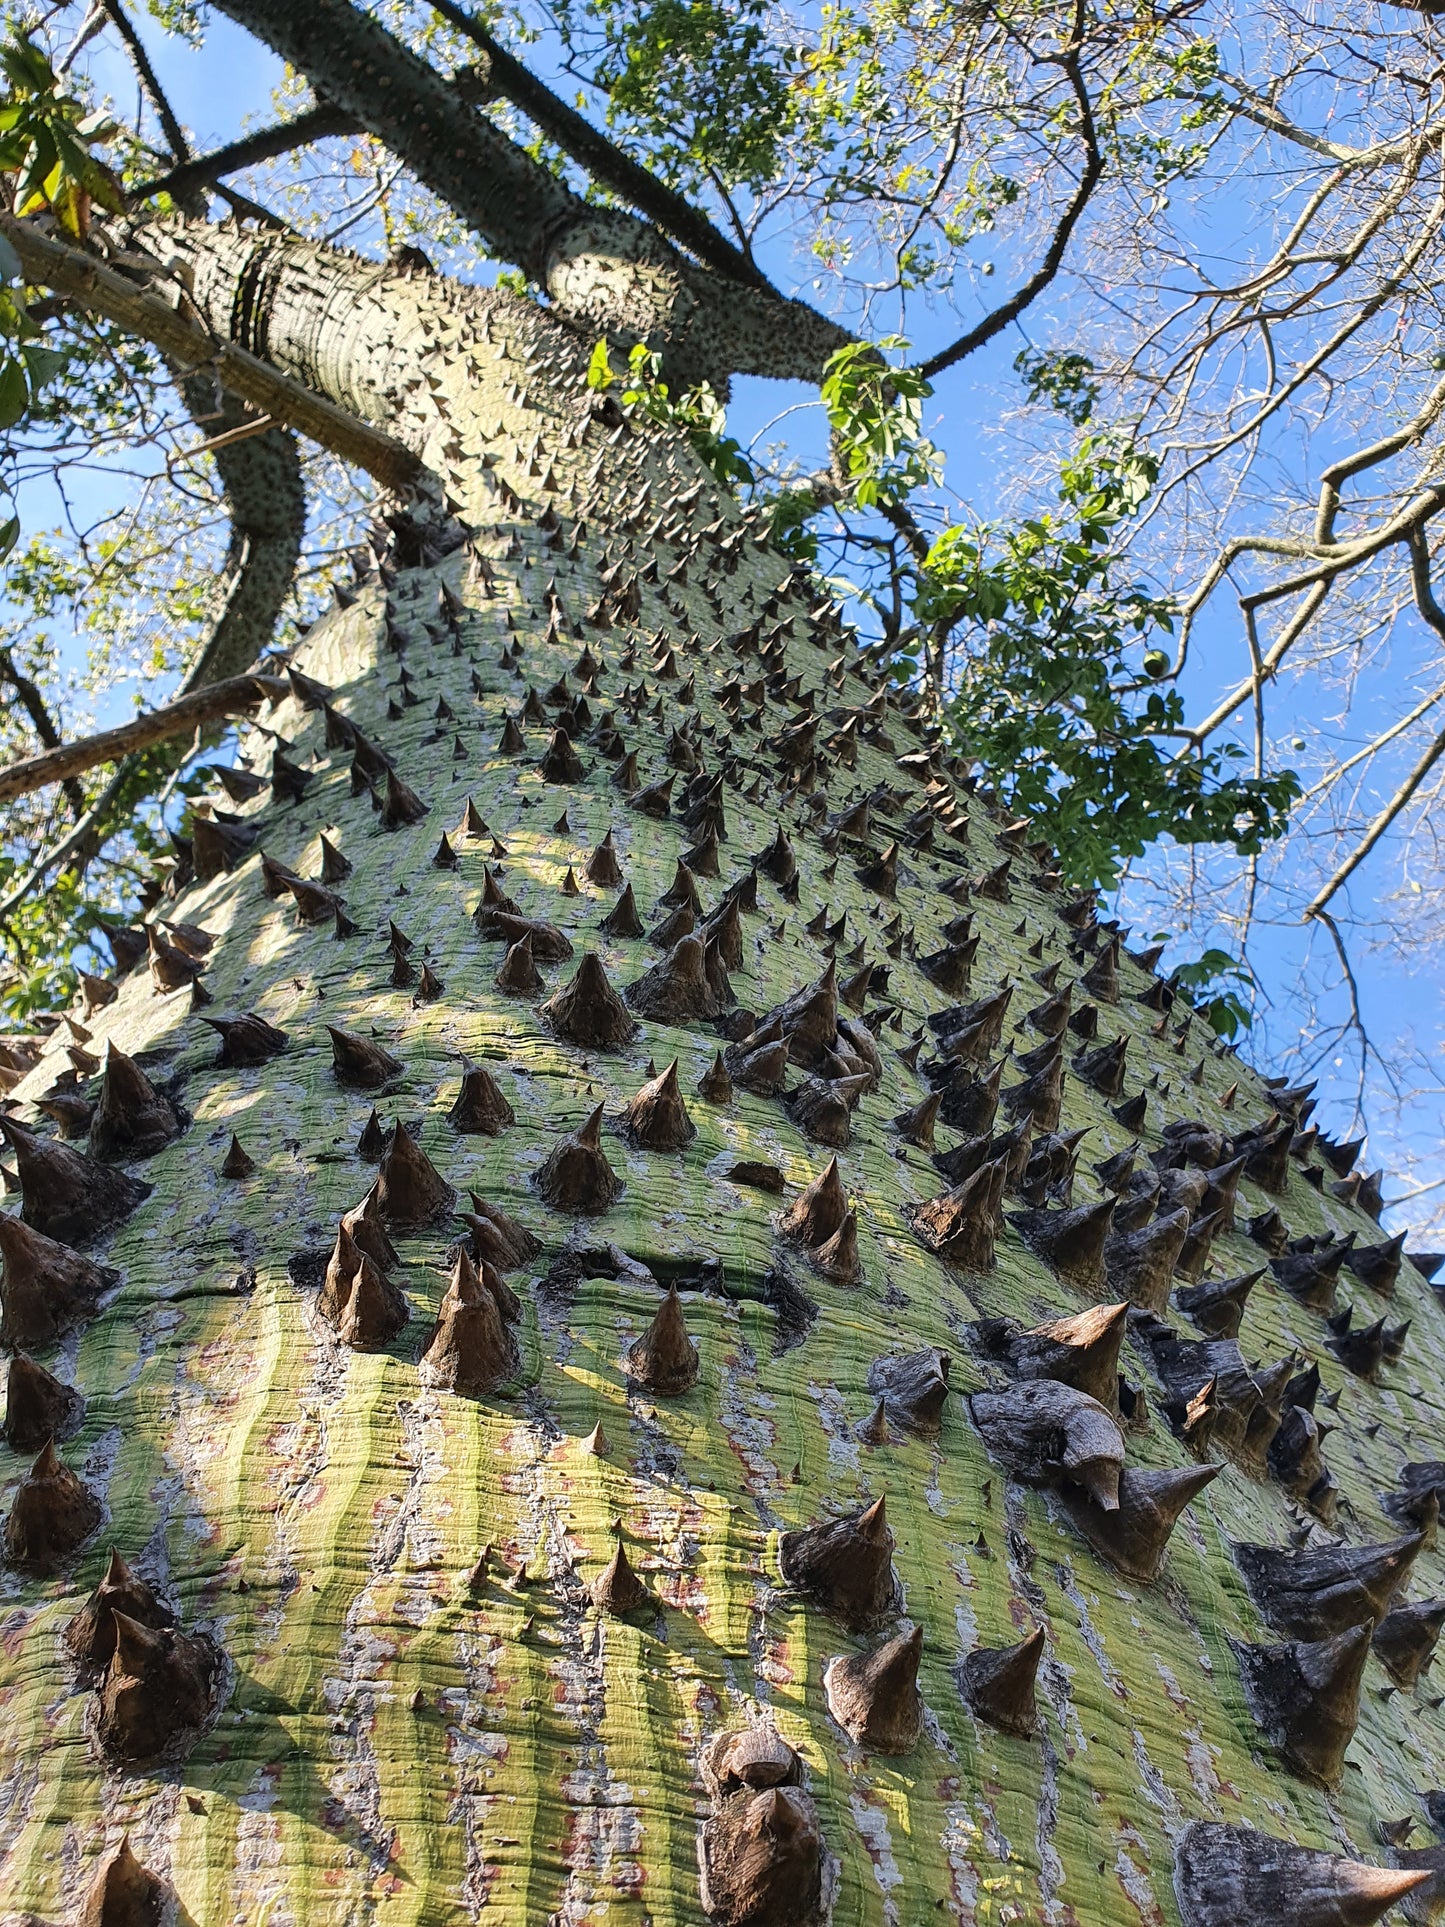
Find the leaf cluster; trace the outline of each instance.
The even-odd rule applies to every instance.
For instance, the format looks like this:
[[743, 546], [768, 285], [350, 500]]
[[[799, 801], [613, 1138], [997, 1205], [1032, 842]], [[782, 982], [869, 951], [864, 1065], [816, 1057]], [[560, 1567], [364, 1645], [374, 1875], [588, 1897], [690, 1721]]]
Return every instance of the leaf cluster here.
[[611, 366], [608, 342], [600, 339], [594, 348], [587, 373], [588, 387], [603, 394], [622, 383], [619, 400], [626, 411], [639, 413], [657, 424], [681, 428], [719, 483], [728, 488], [751, 484], [755, 474], [738, 441], [726, 433], [726, 410], [708, 382], [702, 382], [675, 398], [661, 372], [662, 355], [638, 342], [629, 349], [627, 374], [624, 381]]
[[1179, 753], [1185, 709], [1177, 687], [1156, 685], [1168, 661], [1157, 640], [1172, 633], [1176, 611], [1173, 599], [1125, 576], [1117, 533], [1141, 508], [1157, 476], [1153, 457], [1116, 431], [1087, 435], [1062, 466], [1059, 510], [1000, 527], [949, 527], [933, 541], [921, 572], [915, 606], [921, 621], [962, 635], [947, 720], [955, 741], [1014, 810], [1040, 817], [1071, 881], [1116, 884], [1122, 864], [1165, 836], [1184, 844], [1219, 843], [1248, 856], [1283, 834], [1301, 785], [1293, 770], [1240, 774], [1241, 748], [1229, 743]]
[[894, 506], [941, 475], [942, 457], [922, 432], [922, 403], [933, 391], [916, 369], [887, 363], [882, 352], [906, 349], [908, 344], [897, 336], [885, 336], [875, 343], [853, 342], [828, 357], [820, 390], [832, 434], [835, 455], [847, 477], [854, 500], [865, 509]]
[[607, 122], [622, 139], [646, 148], [650, 167], [672, 186], [693, 191], [710, 182], [757, 191], [776, 178], [782, 164], [783, 143], [798, 121], [797, 51], [780, 40], [772, 28], [773, 10], [761, 0], [651, 0], [640, 7], [629, 0], [564, 0], [554, 13], [570, 55], [605, 98]]
[[1254, 992], [1255, 980], [1245, 961], [1218, 947], [1208, 947], [1196, 958], [1174, 967], [1171, 973], [1173, 980], [1190, 991], [1195, 1009], [1203, 1015], [1217, 1036], [1231, 1042], [1252, 1026], [1253, 1012], [1246, 998]]
[[22, 32], [0, 49], [0, 69], [8, 86], [0, 108], [0, 171], [12, 195], [12, 211], [20, 218], [48, 208], [63, 231], [76, 239], [85, 237], [93, 204], [119, 214], [125, 203], [114, 174], [90, 152], [90, 143], [106, 141], [115, 130], [107, 114], [87, 112], [84, 103], [64, 89], [44, 51]]

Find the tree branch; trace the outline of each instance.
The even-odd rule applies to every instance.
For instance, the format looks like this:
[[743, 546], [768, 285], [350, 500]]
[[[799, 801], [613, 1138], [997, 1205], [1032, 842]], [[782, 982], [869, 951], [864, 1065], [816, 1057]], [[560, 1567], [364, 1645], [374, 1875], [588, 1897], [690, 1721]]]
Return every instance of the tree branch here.
[[[1303, 920], [1316, 919], [1331, 923], [1325, 911], [1328, 904], [1403, 812], [1445, 752], [1445, 729], [1437, 734], [1400, 785], [1372, 821], [1361, 840], [1303, 912]], [[1424, 619], [1445, 642], [1445, 614], [1435, 596], [1430, 574], [1428, 542], [1422, 526], [1410, 531], [1412, 580], [1417, 608]]]
[[424, 472], [419, 458], [407, 447], [243, 349], [219, 338], [160, 294], [141, 288], [110, 267], [26, 222], [0, 212], [0, 230], [17, 250], [28, 278], [69, 296], [156, 345], [174, 364], [195, 369], [211, 366], [224, 388], [366, 471], [390, 490], [404, 491], [417, 485]]
[[67, 75], [85, 46], [101, 31], [105, 23], [106, 15], [102, 0], [93, 1], [69, 45], [56, 63], [56, 73], [61, 76]]
[[279, 701], [288, 693], [289, 684], [278, 678], [253, 673], [207, 686], [115, 728], [0, 769], [0, 804], [97, 766], [172, 739], [211, 722], [249, 712], [266, 700]]
[[632, 214], [588, 203], [461, 97], [460, 91], [369, 15], [344, 0], [215, 0], [218, 10], [256, 35], [307, 78], [317, 93], [354, 116], [503, 259], [513, 262], [545, 290], [558, 314], [585, 335], [649, 341], [664, 349], [675, 382], [709, 379], [722, 395], [732, 372], [816, 380], [827, 357], [853, 337], [814, 309], [688, 259], [653, 224]]
[[158, 119], [170, 153], [178, 162], [186, 160], [190, 152], [189, 143], [156, 75], [147, 51], [118, 0], [99, 0], [100, 7], [121, 38], [144, 93]]
[[[233, 394], [220, 396], [220, 431], [207, 446], [223, 485], [230, 521], [230, 538], [225, 563], [211, 600], [209, 632], [182, 685], [182, 693], [243, 673], [270, 644], [293, 580], [305, 533], [306, 499], [298, 449], [290, 431], [273, 425], [256, 434], [246, 433], [253, 419]], [[216, 381], [206, 373], [191, 373], [180, 378], [181, 394], [193, 418], [216, 412]]]
[[972, 354], [1012, 324], [1057, 276], [1070, 240], [1105, 170], [1091, 103], [1081, 67], [1082, 7], [1076, 8], [1072, 43], [1058, 59], [1069, 80], [1080, 118], [1085, 160], [1075, 191], [1058, 222], [1049, 245], [1036, 271], [1006, 300], [958, 340], [926, 361], [920, 371], [928, 380]]
[[1354, 768], [1371, 758], [1411, 727], [1445, 698], [1445, 683], [1420, 700], [1418, 704], [1311, 786], [1299, 799], [1299, 807], [1312, 803], [1333, 787]]
[[131, 759], [126, 758], [100, 794], [59, 843], [42, 852], [0, 902], [0, 929], [7, 926], [16, 909], [43, 884], [50, 873], [73, 863], [82, 869], [98, 852], [106, 838], [112, 810], [132, 768]]
[[[268, 647], [290, 589], [305, 532], [305, 495], [296, 443], [290, 432], [270, 425], [257, 434], [236, 398], [225, 394], [218, 414], [224, 428], [206, 444], [221, 477], [230, 518], [230, 546], [211, 601], [209, 629], [180, 687], [181, 696], [238, 675]], [[83, 870], [127, 820], [138, 799], [136, 785], [146, 778], [153, 787], [167, 767], [177, 768], [189, 751], [178, 747], [146, 765], [137, 751], [125, 756], [96, 800], [86, 809], [82, 788], [73, 776], [63, 784], [78, 817], [63, 837], [41, 852], [0, 901], [0, 927], [54, 873], [71, 866]], [[197, 421], [216, 416], [217, 384], [208, 372], [180, 376], [178, 385], [189, 412]], [[61, 737], [53, 730], [41, 740], [58, 749]]]
[[[1445, 191], [1436, 195], [1426, 216], [1410, 230], [1410, 241], [1398, 263], [1325, 341], [1296, 363], [1288, 380], [1276, 388], [1272, 386], [1244, 422], [1211, 441], [1156, 494], [1155, 505], [1235, 447], [1252, 438], [1311, 380], [1322, 375], [1331, 359], [1410, 284], [1445, 225]], [[1442, 151], [1441, 131], [1433, 126], [1419, 140], [1409, 143], [1399, 177], [1346, 244], [1330, 255], [1331, 272], [1279, 309], [1273, 319], [1296, 318], [1362, 258], [1365, 249], [1398, 210], [1420, 174], [1427, 153]], [[1232, 291], [1240, 296], [1240, 310], [1228, 325], [1190, 351], [1194, 362], [1225, 333], [1261, 323], [1256, 294], [1262, 287], [1289, 274], [1302, 264], [1281, 250], [1246, 290]]]
[[487, 61], [486, 83], [488, 94], [508, 99], [598, 183], [612, 190], [701, 260], [725, 275], [764, 291], [774, 292], [756, 265], [684, 197], [665, 185], [544, 85], [455, 0], [429, 0], [434, 10], [482, 49]]
[[[62, 740], [38, 685], [18, 668], [14, 661], [12, 650], [6, 646], [0, 649], [0, 673], [11, 686], [30, 720], [36, 735], [46, 748], [53, 750], [59, 747]], [[72, 777], [63, 784], [67, 799], [78, 818], [85, 812], [85, 797], [81, 787]]]
[[1312, 912], [1328, 931], [1344, 977], [1349, 1004], [1347, 1027], [1358, 1036], [1360, 1051], [1360, 1066], [1356, 1089], [1354, 1119], [1357, 1124], [1363, 1120], [1362, 1102], [1369, 1058], [1373, 1055], [1393, 1084], [1393, 1077], [1370, 1041], [1363, 1019], [1358, 985], [1342, 935], [1334, 918], [1321, 909]]
[[920, 564], [926, 560], [930, 544], [910, 510], [903, 503], [879, 503], [879, 512], [894, 528], [903, 539], [912, 555]]
[[[1244, 82], [1221, 69], [1217, 77], [1237, 94], [1230, 106], [1232, 112], [1322, 158], [1347, 165], [1362, 166], [1391, 158], [1399, 143], [1384, 143], [1376, 149], [1362, 149], [1330, 141], [1301, 127]], [[1180, 97], [1204, 101], [1205, 95], [1193, 94]]]
[[1378, 466], [1420, 439], [1445, 407], [1445, 379], [1436, 384], [1413, 418], [1395, 432], [1337, 461], [1322, 472], [1314, 541], [1321, 546], [1335, 542], [1335, 523], [1340, 505], [1341, 483], [1371, 468]]
[[[1258, 685], [1272, 676], [1286, 655], [1307, 628], [1328, 596], [1335, 577], [1331, 575], [1312, 586], [1302, 606], [1290, 620], [1265, 655], [1259, 659], [1259, 666], [1230, 693], [1202, 723], [1187, 730], [1187, 747], [1179, 752], [1179, 759], [1183, 760], [1197, 749], [1253, 695]], [[1247, 620], [1252, 620], [1252, 603], [1246, 611]], [[1247, 599], [1240, 598], [1243, 608]]]
[[323, 139], [359, 132], [360, 122], [336, 108], [322, 104], [294, 118], [249, 135], [207, 154], [184, 162], [130, 191], [132, 203], [168, 192], [178, 203], [197, 189], [212, 185], [223, 177]]

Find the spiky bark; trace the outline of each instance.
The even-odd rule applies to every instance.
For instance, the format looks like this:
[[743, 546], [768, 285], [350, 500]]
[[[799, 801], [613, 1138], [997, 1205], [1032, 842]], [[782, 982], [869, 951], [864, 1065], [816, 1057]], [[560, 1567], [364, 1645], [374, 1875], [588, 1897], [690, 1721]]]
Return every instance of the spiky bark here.
[[[1414, 1814], [1445, 1765], [1445, 1735], [1426, 1686], [1400, 1687], [1400, 1633], [1320, 1722], [1358, 1721], [1333, 1795], [1298, 1776], [1300, 1697], [1322, 1670], [1305, 1648], [1440, 1588], [1433, 1532], [1438, 1451], [1440, 1311], [1414, 1266], [1354, 1253], [1333, 1294], [1387, 1320], [1364, 1378], [1327, 1346], [1328, 1252], [1302, 1286], [1282, 1237], [1383, 1243], [1347, 1155], [1303, 1128], [1308, 1095], [1265, 1089], [1127, 952], [932, 746], [908, 699], [882, 689], [832, 609], [713, 485], [681, 441], [598, 414], [579, 339], [528, 305], [259, 235], [181, 225], [173, 238], [206, 322], [406, 444], [442, 478], [457, 519], [397, 517], [395, 545], [296, 652], [294, 690], [243, 743], [277, 794], [213, 799], [243, 833], [204, 882], [178, 871], [140, 958], [8, 1077], [28, 1234], [4, 1240], [6, 1338], [27, 1352], [25, 1410], [55, 1413], [61, 1458], [106, 1509], [99, 1529], [55, 1464], [3, 1463], [25, 1563], [5, 1575], [0, 1891], [10, 1919], [107, 1919], [111, 1893], [172, 1894], [194, 1922], [726, 1920], [1191, 1922], [1368, 1920], [1409, 1882], [1318, 1857], [1283, 1858], [1243, 1828], [1389, 1863], [1377, 1825]], [[1186, 1210], [1179, 1283], [1280, 1266], [1249, 1293], [1237, 1339], [1165, 1306], [1153, 1268], [1114, 1374], [1123, 1316], [1080, 1318], [1140, 1272], [1134, 1231]], [[182, 1133], [103, 1184], [49, 1128], [95, 1095], [113, 1042], [132, 1092]], [[1295, 1641], [1289, 1751], [1254, 1722], [1236, 1648]], [[1057, 992], [1088, 974], [1069, 1017], [1083, 1043], [1130, 1038], [1121, 1097], [1057, 1051]], [[1235, 1546], [1319, 1549], [1301, 1569]], [[111, 1221], [75, 1260], [87, 1199]], [[104, 1577], [83, 1641], [61, 1636]], [[641, 922], [609, 917], [628, 886]]]
[[504, 259], [514, 262], [542, 287], [560, 314], [596, 334], [647, 342], [666, 353], [675, 380], [685, 384], [706, 378], [724, 395], [733, 372], [817, 381], [826, 357], [851, 339], [846, 330], [800, 301], [783, 298], [753, 273], [744, 279], [692, 261], [652, 224], [624, 210], [588, 203], [474, 107], [459, 90], [372, 18], [340, 0], [312, 0], [303, 8], [287, 0], [218, 0], [222, 10], [292, 64], [328, 99], [370, 130]]

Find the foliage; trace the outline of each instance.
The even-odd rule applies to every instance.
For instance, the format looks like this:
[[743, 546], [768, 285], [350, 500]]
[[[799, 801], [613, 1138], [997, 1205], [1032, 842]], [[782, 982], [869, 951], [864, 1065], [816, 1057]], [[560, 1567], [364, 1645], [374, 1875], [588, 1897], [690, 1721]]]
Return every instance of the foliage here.
[[854, 500], [865, 509], [893, 507], [941, 474], [941, 459], [936, 448], [921, 433], [922, 403], [933, 391], [916, 369], [890, 365], [882, 359], [884, 351], [905, 350], [908, 344], [899, 336], [885, 336], [876, 343], [854, 342], [828, 357], [820, 390], [832, 432], [835, 453], [848, 478]]
[[993, 270], [992, 250], [1036, 252], [1038, 238], [1057, 216], [1077, 174], [1081, 125], [1062, 56], [1080, 30], [1079, 58], [1088, 75], [1094, 125], [1107, 173], [1154, 192], [1198, 169], [1209, 155], [1207, 130], [1218, 115], [1215, 46], [1190, 27], [1195, 4], [1165, 10], [1141, 0], [1082, 10], [1034, 3], [959, 7], [881, 4], [876, 0], [825, 0], [796, 50], [799, 109], [786, 139], [787, 179], [811, 204], [810, 240], [816, 256], [836, 275], [865, 277], [871, 287], [952, 303]]
[[767, 513], [770, 539], [795, 561], [816, 565], [819, 553], [819, 535], [813, 523], [822, 506], [811, 486], [805, 485], [785, 487], [762, 497]]
[[[106, 115], [87, 113], [83, 102], [63, 89], [45, 53], [23, 32], [0, 47], [0, 66], [7, 88], [0, 105], [0, 183], [17, 217], [49, 210], [62, 230], [77, 240], [87, 233], [92, 203], [118, 213], [124, 204], [113, 174], [88, 151], [91, 141], [104, 141], [115, 130]], [[45, 342], [26, 302], [22, 264], [12, 245], [0, 234], [0, 434], [12, 429], [41, 402], [42, 389], [65, 367], [65, 354]], [[19, 532], [19, 517], [12, 514], [0, 518], [0, 561], [12, 551]], [[7, 494], [12, 486], [9, 475], [2, 478]]]
[[169, 31], [176, 34], [193, 47], [201, 43], [203, 14], [201, 0], [146, 0], [146, 8], [149, 14]]
[[[1166, 835], [1184, 844], [1222, 844], [1248, 856], [1283, 834], [1301, 785], [1290, 769], [1253, 777], [1238, 771], [1243, 752], [1230, 742], [1178, 754], [1171, 739], [1182, 735], [1186, 712], [1159, 639], [1171, 635], [1175, 601], [1123, 576], [1119, 534], [1141, 511], [1157, 478], [1157, 462], [1123, 433], [1107, 429], [1086, 435], [1062, 463], [1058, 494], [1064, 508], [1008, 524], [946, 525], [931, 541], [907, 600], [915, 625], [895, 656], [895, 675], [913, 681], [922, 671], [921, 652], [931, 644], [951, 693], [944, 716], [955, 743], [1015, 810], [1042, 817], [1071, 881], [1113, 886], [1123, 863]], [[922, 403], [932, 391], [914, 368], [890, 366], [883, 354], [907, 348], [897, 336], [854, 344], [829, 358], [822, 387], [837, 462], [848, 476], [850, 508], [895, 511], [941, 476], [938, 452], [922, 432]], [[1099, 393], [1090, 358], [1073, 351], [1024, 352], [1015, 359], [1030, 392], [1078, 427], [1090, 421]], [[806, 527], [821, 505], [800, 489], [778, 499], [793, 530]]]
[[[621, 406], [659, 424], [681, 428], [719, 483], [730, 488], [754, 481], [754, 473], [736, 439], [726, 434], [726, 412], [709, 384], [704, 381], [675, 399], [661, 374], [662, 356], [639, 342], [629, 349], [626, 384], [621, 390]], [[620, 378], [611, 366], [608, 343], [603, 339], [594, 346], [586, 381], [592, 390], [604, 393], [616, 386]]]
[[771, 10], [763, 0], [653, 0], [641, 7], [624, 0], [563, 0], [555, 13], [568, 47], [605, 98], [607, 121], [618, 135], [646, 147], [650, 167], [673, 186], [694, 190], [711, 180], [758, 190], [780, 171], [782, 141], [798, 119], [798, 102], [793, 82], [797, 56], [768, 33]]
[[106, 140], [115, 128], [106, 114], [88, 114], [80, 100], [63, 89], [48, 58], [27, 34], [19, 34], [0, 50], [0, 68], [8, 85], [0, 111], [0, 172], [12, 196], [12, 211], [20, 218], [48, 208], [64, 232], [79, 240], [87, 233], [92, 203], [114, 213], [123, 212], [124, 200], [113, 174], [89, 152], [89, 142]]
[[0, 352], [0, 431], [12, 429], [38, 400], [42, 387], [64, 365], [64, 356], [41, 342], [41, 329], [31, 317], [24, 298], [22, 265], [9, 242], [0, 234], [0, 342], [7, 344]]
[[[78, 967], [73, 957], [74, 933], [83, 928], [89, 911], [82, 880], [72, 870], [55, 879], [49, 891], [26, 898], [8, 918], [2, 932], [10, 956], [0, 978], [0, 1015], [21, 1025], [36, 1012], [63, 1008], [72, 1000], [78, 981]], [[0, 854], [0, 894], [4, 894], [24, 871], [24, 864]], [[65, 932], [69, 941], [56, 945], [57, 930]]]
[[1076, 427], [1087, 426], [1099, 399], [1100, 389], [1093, 360], [1086, 355], [1070, 350], [1040, 351], [1026, 347], [1016, 355], [1013, 366], [1024, 382], [1029, 402], [1044, 401]]
[[947, 632], [966, 627], [947, 718], [961, 753], [974, 759], [1013, 809], [1044, 818], [1068, 876], [1079, 883], [1115, 884], [1122, 863], [1165, 835], [1183, 843], [1220, 843], [1248, 856], [1284, 833], [1301, 785], [1292, 770], [1242, 776], [1235, 767], [1244, 754], [1235, 744], [1171, 751], [1184, 726], [1184, 702], [1175, 687], [1146, 687], [1158, 670], [1157, 638], [1172, 631], [1176, 605], [1141, 582], [1121, 579], [1116, 533], [1140, 509], [1157, 477], [1154, 457], [1114, 431], [1086, 436], [1063, 465], [1059, 493], [1063, 509], [1000, 527], [949, 527], [930, 545], [915, 604], [921, 619]]
[[[1204, 520], [1172, 494], [1202, 385], [1173, 335], [1147, 394], [1128, 386], [1128, 358], [1154, 323], [1158, 281], [1188, 263], [1218, 182], [1306, 178], [1302, 149], [1273, 148], [1225, 68], [1271, 77], [1270, 112], [1294, 114], [1317, 52], [1291, 71], [1271, 64], [1244, 15], [1203, 15], [1199, 1], [1115, 0], [1061, 9], [1026, 0], [957, 7], [837, 0], [790, 14], [750, 0], [549, 0], [525, 14], [499, 0], [468, 0], [479, 19], [651, 170], [687, 195], [777, 282], [860, 335], [824, 368], [819, 397], [832, 439], [828, 472], [808, 477], [794, 451], [743, 449], [713, 388], [674, 392], [650, 349], [597, 348], [590, 379], [636, 417], [683, 430], [720, 484], [763, 511], [775, 543], [844, 595], [867, 640], [894, 647], [894, 674], [938, 690], [957, 743], [1016, 807], [1041, 814], [1074, 875], [1107, 882], [1153, 840], [1212, 841], [1248, 856], [1284, 831], [1299, 783], [1223, 743], [1185, 750], [1171, 598], [1127, 559], [1142, 521], [1168, 536], [1181, 580]], [[27, 297], [18, 263], [0, 248], [0, 484], [70, 521], [65, 532], [16, 546], [17, 521], [0, 506], [0, 553], [14, 544], [1, 620], [66, 734], [132, 693], [156, 694], [193, 660], [219, 544], [214, 481], [189, 461], [163, 364], [105, 322]], [[936, 350], [1001, 297], [1034, 265], [1080, 175], [1082, 122], [1067, 63], [1077, 55], [1105, 174], [1074, 239], [1035, 342], [1000, 337], [989, 381], [1012, 360], [1029, 409], [1014, 445], [1041, 465], [1012, 477], [1011, 509], [969, 509], [945, 489], [929, 393], [904, 334]], [[70, 69], [60, 57], [78, 22], [56, 8], [6, 52], [0, 158], [8, 197], [84, 238], [92, 204], [116, 205], [103, 150], [132, 188], [160, 171], [155, 112], [144, 104], [117, 130], [86, 108], [118, 48], [108, 27]], [[378, 255], [417, 242], [439, 270], [542, 298], [517, 266], [499, 262], [371, 136], [355, 134], [270, 163], [235, 183], [299, 231]], [[368, 11], [444, 75], [475, 61], [475, 46], [422, 0], [369, 0]], [[8, 813], [5, 861], [22, 864], [66, 830], [67, 808], [53, 796]], [[504, 99], [482, 110], [585, 194], [608, 197]], [[126, 0], [193, 46], [209, 27], [197, 0]], [[1353, 169], [1332, 192], [1346, 228], [1389, 167]], [[125, 843], [88, 880], [96, 900], [130, 889]], [[313, 104], [305, 78], [289, 72], [270, 102], [281, 117]], [[1319, 129], [1365, 139], [1380, 99], [1363, 77], [1357, 126]], [[0, 721], [0, 755], [31, 747], [23, 715]], [[32, 930], [36, 946], [53, 948], [69, 900], [55, 892], [56, 919]], [[1229, 977], [1211, 1000], [1241, 1023], [1241, 982]], [[1179, 224], [1159, 219], [1177, 182], [1203, 183], [1178, 197]], [[0, 22], [35, 18], [25, 0], [0, 0]], [[1146, 452], [1151, 436], [1172, 462], [1158, 485]], [[1059, 469], [1049, 451], [1061, 436], [1086, 438]], [[181, 120], [209, 126], [195, 99], [176, 100]], [[1245, 146], [1271, 154], [1263, 175], [1239, 154]], [[1423, 204], [1380, 232], [1420, 226]], [[309, 567], [329, 568], [326, 541], [317, 536]], [[1429, 263], [1400, 287], [1436, 285]], [[1100, 426], [1127, 413], [1129, 436]], [[805, 263], [789, 282], [792, 243]]]
[[[41, 1010], [61, 1008], [72, 999], [80, 968], [103, 971], [110, 967], [101, 932], [106, 922], [130, 922], [142, 884], [174, 852], [163, 810], [152, 801], [169, 768], [163, 749], [138, 757], [114, 803], [125, 831], [105, 852], [105, 861], [58, 871], [43, 892], [31, 894], [5, 913], [0, 929], [0, 1013], [20, 1022]], [[0, 849], [0, 903], [29, 868], [29, 854], [8, 839]], [[207, 781], [194, 769], [174, 783], [175, 795], [186, 798]], [[92, 773], [90, 800], [105, 787], [114, 772], [103, 770]]]
[[1171, 973], [1172, 979], [1193, 994], [1194, 1006], [1205, 1018], [1217, 1036], [1232, 1042], [1252, 1026], [1253, 1012], [1245, 997], [1254, 991], [1255, 979], [1244, 961], [1217, 947], [1208, 947], [1197, 958], [1175, 967]]

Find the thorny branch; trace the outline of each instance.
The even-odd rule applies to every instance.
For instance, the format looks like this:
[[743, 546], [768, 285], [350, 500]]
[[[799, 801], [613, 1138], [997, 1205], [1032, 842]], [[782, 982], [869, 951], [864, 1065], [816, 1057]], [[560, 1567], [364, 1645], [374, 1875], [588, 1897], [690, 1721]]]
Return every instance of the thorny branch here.
[[477, 77], [479, 101], [495, 97], [507, 99], [599, 184], [611, 189], [702, 261], [742, 283], [768, 291], [771, 286], [749, 256], [720, 233], [705, 215], [637, 162], [542, 83], [489, 33], [483, 23], [453, 0], [432, 0], [433, 9], [483, 51], [486, 67]]
[[190, 151], [185, 134], [158, 79], [148, 54], [119, 0], [98, 0], [101, 11], [120, 36], [145, 96], [160, 124], [169, 150], [176, 161], [185, 161]]
[[180, 306], [172, 307], [166, 299], [29, 223], [0, 213], [0, 230], [16, 249], [30, 277], [103, 314], [152, 343], [175, 362], [195, 368], [213, 365], [223, 386], [258, 409], [296, 429], [367, 472], [387, 487], [403, 492], [418, 483], [423, 467], [412, 450], [233, 343], [216, 340]]

